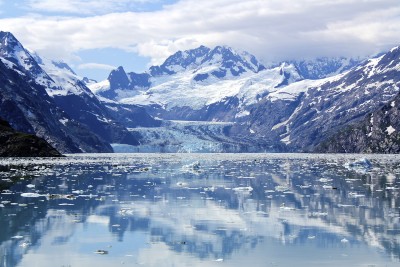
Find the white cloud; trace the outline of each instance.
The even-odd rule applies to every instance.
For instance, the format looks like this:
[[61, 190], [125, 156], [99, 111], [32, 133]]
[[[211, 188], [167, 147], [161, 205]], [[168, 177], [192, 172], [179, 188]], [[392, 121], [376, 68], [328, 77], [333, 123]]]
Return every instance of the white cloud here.
[[[70, 59], [73, 54], [80, 50], [113, 47], [136, 52], [143, 56], [152, 57], [152, 63], [159, 63], [176, 50], [193, 48], [201, 44], [212, 46], [224, 44], [248, 51], [266, 60], [279, 60], [319, 56], [358, 55], [372, 54], [400, 43], [400, 8], [397, 0], [245, 0], [216, 0], [210, 1], [182, 0], [174, 4], [166, 6], [161, 10], [150, 12], [124, 12], [85, 17], [30, 16], [0, 20], [0, 29], [13, 32], [24, 44], [48, 57]], [[63, 6], [64, 1], [43, 0], [36, 3], [49, 10], [56, 7], [55, 2], [63, 9], [72, 8], [71, 3], [79, 3], [76, 8], [84, 9], [84, 5], [93, 1], [69, 1]], [[117, 1], [99, 1], [111, 10], [120, 8], [110, 4]]]
[[106, 64], [94, 63], [86, 63], [78, 65], [78, 69], [95, 69], [108, 70], [112, 70], [118, 68], [115, 66]]

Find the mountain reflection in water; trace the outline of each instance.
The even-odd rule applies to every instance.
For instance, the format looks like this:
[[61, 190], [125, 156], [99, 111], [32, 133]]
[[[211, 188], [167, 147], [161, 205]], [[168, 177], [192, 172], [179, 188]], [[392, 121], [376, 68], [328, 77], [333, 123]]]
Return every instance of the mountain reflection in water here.
[[398, 266], [400, 255], [400, 197], [400, 157], [393, 155], [325, 155], [299, 154], [88, 154], [70, 156], [60, 159], [0, 159], [0, 184], [2, 191], [0, 198], [0, 246], [1, 266], [160, 266], [240, 266], [247, 264], [260, 266]]

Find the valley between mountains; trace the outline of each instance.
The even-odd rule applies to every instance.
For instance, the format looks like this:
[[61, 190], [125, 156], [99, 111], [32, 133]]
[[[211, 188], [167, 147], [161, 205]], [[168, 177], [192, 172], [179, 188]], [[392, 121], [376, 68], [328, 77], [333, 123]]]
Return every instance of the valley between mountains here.
[[367, 153], [400, 153], [399, 87], [400, 83], [400, 47], [396, 47], [378, 56], [364, 59], [340, 58], [320, 58], [311, 60], [263, 63], [247, 52], [240, 52], [225, 46], [210, 48], [203, 46], [171, 55], [160, 66], [153, 66], [143, 73], [128, 72], [122, 67], [113, 70], [105, 81], [95, 81], [87, 77], [80, 77], [64, 62], [44, 58], [34, 52], [27, 49], [10, 32], [0, 32], [0, 117], [9, 123], [3, 122], [17, 131], [35, 135], [43, 139], [62, 153], [121, 152], [318, 152]]

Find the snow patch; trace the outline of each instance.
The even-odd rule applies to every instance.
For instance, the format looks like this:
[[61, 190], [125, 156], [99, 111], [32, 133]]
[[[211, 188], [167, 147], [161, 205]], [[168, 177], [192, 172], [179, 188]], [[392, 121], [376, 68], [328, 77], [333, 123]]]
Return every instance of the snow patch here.
[[66, 126], [66, 124], [69, 120], [65, 118], [61, 119], [58, 120], [62, 123], [62, 124]]
[[389, 135], [390, 135], [397, 130], [390, 125], [391, 126], [387, 127], [386, 131], [388, 134]]

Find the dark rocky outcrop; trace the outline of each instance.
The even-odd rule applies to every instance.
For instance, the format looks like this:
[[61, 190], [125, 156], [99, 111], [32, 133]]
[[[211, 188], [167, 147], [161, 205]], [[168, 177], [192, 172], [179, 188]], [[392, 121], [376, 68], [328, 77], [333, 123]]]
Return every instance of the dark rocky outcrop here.
[[45, 140], [34, 135], [18, 132], [13, 129], [9, 124], [9, 123], [1, 119], [0, 120], [0, 157], [58, 157], [63, 156], [48, 143]]
[[[357, 136], [370, 133], [368, 132], [356, 134], [352, 132], [351, 137], [343, 137], [347, 132], [348, 127], [363, 120], [368, 114], [380, 108], [394, 98], [399, 92], [400, 78], [398, 66], [400, 66], [400, 48], [396, 47], [382, 56], [367, 61], [348, 72], [324, 81], [323, 83], [311, 83], [295, 98], [288, 100], [266, 98], [253, 107], [247, 120], [243, 125], [248, 127], [243, 127], [244, 130], [251, 129], [255, 132], [254, 138], [276, 138], [276, 142], [285, 142], [291, 151], [304, 152], [322, 151], [323, 144], [328, 144], [331, 136], [338, 138], [337, 133], [346, 140], [353, 144], [352, 138], [356, 138], [358, 142], [364, 139]], [[380, 148], [382, 144], [376, 146], [369, 144], [371, 152], [383, 152]], [[364, 145], [359, 144], [359, 149], [349, 149], [354, 152], [368, 152]], [[380, 135], [383, 139], [378, 142], [386, 143], [388, 135]], [[338, 149], [323, 149], [327, 151], [345, 151]], [[395, 138], [390, 135], [390, 139]]]
[[83, 125], [73, 120], [62, 110], [61, 110], [47, 94], [44, 87], [34, 82], [30, 76], [21, 74], [23, 70], [14, 65], [12, 70], [6, 66], [3, 61], [0, 61], [0, 116], [9, 122], [12, 127], [18, 131], [36, 135], [44, 139], [57, 149], [63, 153], [96, 152], [112, 152], [111, 146], [88, 129]]
[[367, 115], [361, 122], [348, 126], [316, 147], [315, 151], [318, 152], [343, 153], [400, 153], [400, 95], [398, 95], [390, 102], [374, 112]]

